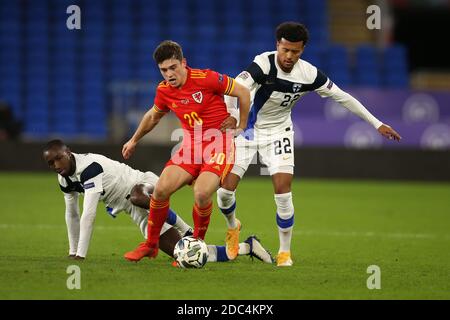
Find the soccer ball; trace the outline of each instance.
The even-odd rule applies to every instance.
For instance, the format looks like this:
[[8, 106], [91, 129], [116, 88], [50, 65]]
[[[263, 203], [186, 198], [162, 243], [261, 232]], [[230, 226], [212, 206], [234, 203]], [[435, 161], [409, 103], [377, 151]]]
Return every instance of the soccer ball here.
[[202, 268], [206, 264], [208, 257], [208, 249], [206, 244], [203, 240], [195, 238], [191, 236], [187, 236], [179, 240], [176, 244], [174, 250], [173, 255], [179, 267], [184, 268]]

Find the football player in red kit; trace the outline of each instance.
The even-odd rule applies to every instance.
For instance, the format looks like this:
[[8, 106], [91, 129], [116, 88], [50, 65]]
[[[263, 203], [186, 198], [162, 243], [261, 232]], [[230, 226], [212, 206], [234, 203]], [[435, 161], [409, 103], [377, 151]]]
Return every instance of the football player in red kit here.
[[[231, 169], [234, 161], [234, 136], [246, 127], [250, 103], [250, 91], [227, 76], [208, 69], [204, 70], [188, 68], [180, 44], [168, 40], [161, 43], [155, 50], [153, 56], [164, 79], [158, 86], [153, 107], [145, 114], [132, 138], [123, 146], [122, 153], [125, 159], [129, 159], [135, 149], [137, 142], [157, 125], [162, 117], [170, 111], [174, 112], [180, 121], [183, 129], [183, 141], [180, 148], [167, 163], [156, 185], [150, 201], [150, 210], [148, 224], [148, 238], [134, 250], [125, 254], [125, 258], [131, 261], [138, 261], [144, 257], [153, 258], [157, 256], [160, 231], [168, 213], [170, 196], [180, 188], [195, 181], [193, 188], [195, 202], [193, 207], [194, 237], [204, 239], [209, 223], [212, 210], [212, 196], [220, 185], [221, 181]], [[224, 130], [231, 127], [226, 124], [229, 116], [223, 95], [238, 97], [240, 122], [238, 127], [233, 123], [230, 130]]]

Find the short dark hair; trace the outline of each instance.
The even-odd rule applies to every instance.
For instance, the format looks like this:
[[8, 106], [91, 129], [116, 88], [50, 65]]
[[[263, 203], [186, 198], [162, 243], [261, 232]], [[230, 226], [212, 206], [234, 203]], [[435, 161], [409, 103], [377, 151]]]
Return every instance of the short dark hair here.
[[67, 148], [66, 144], [61, 140], [59, 139], [55, 139], [48, 142], [47, 143], [44, 148], [43, 152], [45, 152], [52, 149], [59, 148]]
[[181, 46], [176, 42], [171, 40], [166, 40], [162, 42], [161, 42], [155, 50], [153, 54], [153, 57], [156, 63], [159, 64], [168, 59], [172, 59], [173, 58], [182, 61], [183, 57], [183, 54]]
[[291, 42], [298, 42], [303, 41], [303, 45], [305, 45], [309, 38], [309, 32], [303, 24], [295, 22], [288, 22], [284, 22], [279, 25], [276, 29], [276, 38], [278, 42], [283, 38]]

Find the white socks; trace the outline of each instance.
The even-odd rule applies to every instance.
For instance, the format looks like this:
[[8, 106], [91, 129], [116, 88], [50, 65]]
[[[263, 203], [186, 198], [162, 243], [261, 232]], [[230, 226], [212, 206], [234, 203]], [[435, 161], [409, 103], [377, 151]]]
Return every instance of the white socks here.
[[225, 218], [229, 229], [233, 229], [237, 227], [237, 224], [235, 214], [236, 203], [235, 196], [235, 192], [222, 188], [217, 189], [217, 199], [218, 205], [223, 214]]
[[292, 194], [290, 191], [289, 193], [279, 194], [275, 194], [275, 200], [277, 207], [277, 213], [276, 218], [279, 231], [279, 235], [280, 245], [279, 252], [285, 252], [290, 251], [290, 247], [292, 235], [292, 231], [294, 222], [294, 209], [292, 199]]

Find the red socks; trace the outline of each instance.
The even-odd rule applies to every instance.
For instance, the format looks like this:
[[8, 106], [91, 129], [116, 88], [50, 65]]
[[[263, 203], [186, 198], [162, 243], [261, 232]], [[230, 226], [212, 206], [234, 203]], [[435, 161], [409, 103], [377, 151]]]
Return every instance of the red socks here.
[[155, 200], [151, 196], [150, 205], [150, 210], [148, 219], [147, 234], [147, 245], [150, 247], [158, 247], [159, 239], [161, 230], [164, 223], [168, 215], [169, 205], [169, 200], [161, 201]]
[[203, 208], [199, 208], [196, 203], [195, 206], [194, 204], [193, 210], [194, 232], [193, 237], [198, 238], [204, 240], [207, 229], [210, 221], [210, 217], [212, 212], [212, 201], [210, 204]]

